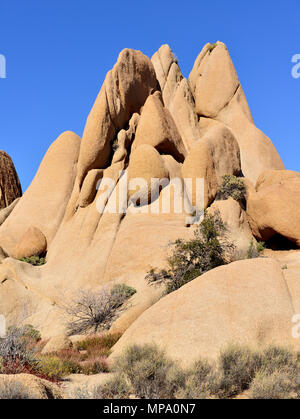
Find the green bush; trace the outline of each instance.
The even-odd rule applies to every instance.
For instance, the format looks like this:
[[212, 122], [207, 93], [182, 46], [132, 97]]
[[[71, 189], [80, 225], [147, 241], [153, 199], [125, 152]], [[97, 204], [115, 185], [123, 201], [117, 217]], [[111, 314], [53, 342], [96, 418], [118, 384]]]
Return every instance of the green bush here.
[[261, 370], [256, 376], [253, 381], [250, 388], [250, 399], [287, 399], [296, 398], [297, 396], [295, 392], [294, 386], [292, 381], [288, 375], [284, 373], [279, 371], [275, 371], [271, 374], [267, 374]]
[[176, 394], [176, 397], [182, 399], [203, 399], [216, 398], [219, 390], [220, 382], [220, 378], [219, 373], [215, 365], [211, 364], [207, 361], [198, 360], [187, 373], [186, 381], [182, 383]]
[[230, 345], [221, 352], [219, 358], [219, 367], [221, 375], [220, 390], [220, 396], [225, 397], [231, 397], [249, 388], [249, 386], [255, 375], [261, 366], [261, 358], [260, 354], [245, 347], [237, 345]]
[[249, 247], [247, 251], [247, 259], [251, 259], [258, 258], [260, 255], [265, 249], [265, 243], [263, 242], [257, 242], [255, 245], [253, 238], [250, 243]]
[[80, 366], [76, 362], [69, 360], [63, 360], [56, 356], [50, 355], [44, 355], [39, 357], [39, 370], [40, 374], [46, 375], [48, 377], [52, 379], [60, 379], [66, 376], [71, 374], [80, 373]]
[[235, 200], [239, 202], [243, 202], [245, 199], [246, 192], [246, 188], [244, 182], [242, 178], [239, 178], [233, 175], [224, 175], [222, 184], [219, 189], [216, 196], [216, 199], [223, 200], [225, 200], [231, 197]]
[[30, 264], [34, 266], [40, 266], [45, 264], [46, 262], [46, 258], [44, 257], [36, 256], [32, 256], [30, 257], [20, 258], [19, 260], [23, 262], [29, 263]]
[[107, 399], [125, 399], [129, 398], [130, 394], [130, 388], [123, 374], [119, 374], [106, 382], [103, 386], [94, 389], [94, 398]]
[[165, 384], [170, 380], [168, 378], [171, 373], [173, 374], [174, 363], [167, 358], [164, 352], [153, 345], [147, 344], [143, 346], [134, 345], [126, 349], [124, 355], [118, 358], [115, 363], [117, 372], [125, 375], [132, 388], [133, 394], [140, 398], [152, 399], [165, 398], [167, 397], [172, 398], [175, 394], [166, 394], [171, 388], [170, 386]]
[[108, 333], [103, 335], [97, 336], [98, 335], [92, 336], [86, 337], [86, 338], [76, 343], [77, 350], [86, 350], [88, 353], [95, 354], [95, 352], [105, 355], [109, 356], [111, 348], [115, 345], [122, 335], [121, 333]]
[[227, 240], [225, 234], [226, 228], [218, 212], [212, 215], [206, 213], [203, 220], [195, 232], [195, 238], [189, 241], [177, 240], [171, 256], [168, 260], [169, 268], [168, 270], [157, 271], [153, 269], [147, 274], [146, 279], [150, 284], [164, 284], [166, 288], [167, 293], [173, 292], [194, 279], [208, 271], [217, 267], [225, 264], [229, 262], [228, 254], [232, 254], [235, 246]]
[[111, 294], [112, 296], [121, 297], [121, 299], [127, 299], [134, 295], [136, 293], [136, 289], [127, 285], [123, 283], [124, 284], [117, 284], [113, 286], [111, 290]]

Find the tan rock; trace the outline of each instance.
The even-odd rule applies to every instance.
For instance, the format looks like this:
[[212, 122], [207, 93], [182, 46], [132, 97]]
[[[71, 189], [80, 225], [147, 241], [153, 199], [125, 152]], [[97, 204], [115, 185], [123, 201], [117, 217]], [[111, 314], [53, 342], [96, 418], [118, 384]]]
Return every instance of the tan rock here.
[[289, 175], [283, 172], [277, 176], [278, 183], [272, 184], [268, 183], [268, 176], [266, 176], [266, 184], [262, 183], [258, 185], [258, 192], [250, 194], [247, 200], [247, 212], [253, 233], [257, 238], [264, 241], [269, 239], [277, 233], [286, 238], [300, 247], [300, 214], [299, 210], [300, 202], [300, 176], [290, 178]]
[[43, 348], [42, 351], [43, 354], [60, 351], [60, 350], [69, 349], [72, 347], [72, 343], [70, 339], [67, 336], [63, 335], [57, 335], [59, 336], [54, 336], [51, 338], [49, 340]]
[[117, 62], [111, 71], [107, 74], [106, 78], [93, 107], [88, 117], [84, 131], [78, 166], [78, 184], [81, 185], [86, 174], [89, 170], [96, 168], [105, 168], [108, 164], [109, 158], [111, 151], [111, 143], [115, 136], [118, 130], [123, 129], [128, 122], [132, 114], [139, 111], [150, 93], [156, 90], [157, 82], [154, 69], [150, 59], [145, 56], [141, 52], [128, 49], [124, 49], [120, 54]]
[[256, 191], [258, 191], [263, 188], [276, 184], [280, 184], [282, 181], [286, 181], [290, 179], [296, 178], [300, 178], [300, 173], [298, 172], [287, 170], [267, 170], [260, 175], [258, 179], [255, 187]]
[[79, 197], [78, 204], [81, 207], [85, 207], [91, 203], [94, 199], [96, 195], [97, 191], [97, 185], [99, 181], [103, 176], [103, 169], [91, 169], [87, 174], [84, 180], [80, 193]]
[[134, 150], [139, 146], [143, 144], [148, 144], [156, 148], [160, 153], [172, 155], [177, 161], [182, 162], [186, 153], [186, 151], [179, 133], [171, 115], [167, 109], [163, 105], [160, 92], [155, 92], [153, 95], [149, 96], [144, 106], [137, 129], [135, 139], [132, 148]]
[[16, 244], [14, 251], [14, 257], [17, 259], [40, 255], [46, 252], [47, 248], [47, 242], [45, 237], [43, 233], [37, 228], [35, 226], [31, 226], [24, 234], [20, 241]]
[[170, 45], [164, 44], [159, 49], [152, 57], [151, 60], [153, 64], [155, 70], [156, 76], [160, 86], [161, 91], [163, 92], [168, 76], [170, 69], [173, 63], [175, 63], [175, 58], [169, 46]]
[[250, 244], [252, 240], [255, 242], [249, 223], [248, 218], [245, 211], [241, 207], [239, 203], [230, 197], [229, 199], [225, 200], [219, 200], [214, 202], [208, 210], [209, 213], [219, 213], [227, 229], [226, 235], [230, 242], [235, 245], [235, 258], [247, 258], [247, 252], [249, 248]]
[[190, 85], [195, 98], [196, 107], [196, 111], [199, 116], [203, 116], [215, 119], [223, 123], [231, 129], [239, 144], [241, 153], [242, 173], [255, 184], [258, 177], [264, 170], [271, 169], [279, 170], [284, 169], [282, 162], [270, 139], [263, 134], [260, 130], [255, 127], [246, 99], [235, 70], [226, 47], [223, 43], [218, 42], [214, 45], [207, 44], [199, 54], [189, 78]]
[[[167, 354], [187, 366], [200, 357], [215, 358], [226, 345], [233, 342], [254, 347], [263, 346], [269, 344], [290, 345], [299, 350], [299, 340], [292, 338], [291, 330], [292, 326], [291, 320], [294, 314], [293, 306], [280, 265], [274, 260], [262, 258], [235, 262], [229, 265], [216, 268], [163, 298], [145, 312], [131, 325], [113, 348], [112, 359], [121, 354], [128, 345], [137, 344], [154, 343], [166, 350]], [[299, 300], [299, 295], [294, 297]]]
[[15, 247], [27, 230], [33, 225], [43, 232], [49, 245], [55, 235], [65, 213], [66, 207], [72, 191], [75, 177], [80, 142], [80, 138], [75, 133], [69, 132], [65, 132], [59, 136], [57, 140], [51, 145], [41, 163], [37, 173], [31, 184], [10, 215], [0, 227], [0, 246], [10, 255], [12, 255]]
[[0, 210], [0, 224], [1, 226], [8, 217], [11, 213], [17, 204], [19, 202], [20, 198], [17, 198], [8, 206]]
[[196, 104], [196, 111], [198, 115], [215, 118], [218, 114], [230, 101], [233, 97], [239, 85], [239, 81], [226, 47], [223, 43], [217, 42], [217, 44], [206, 47], [206, 53], [202, 60], [197, 60], [192, 70], [190, 80], [194, 95]]
[[15, 168], [12, 160], [8, 154], [1, 150], [0, 153], [0, 209], [7, 207], [12, 203], [18, 198], [22, 196], [22, 191], [19, 179]]
[[[160, 180], [163, 179], [168, 179], [168, 172], [165, 166], [163, 159], [155, 148], [150, 145], [146, 144], [142, 144], [134, 150], [131, 154], [128, 170], [128, 181], [132, 182], [136, 179], [141, 179], [145, 182], [146, 192], [146, 199], [147, 203], [151, 202], [152, 185], [151, 180], [155, 178]], [[129, 195], [131, 198], [137, 193], [139, 197], [141, 195], [141, 191], [137, 190], [135, 184], [131, 189], [129, 184]]]
[[11, 394], [11, 398], [16, 398], [12, 396], [14, 395], [15, 390], [23, 392], [23, 394], [26, 393], [26, 398], [35, 399], [62, 399], [64, 398], [61, 390], [58, 385], [46, 380], [37, 377], [31, 374], [20, 374], [10, 375], [0, 374], [0, 395], [1, 393], [1, 387], [4, 388], [4, 394], [9, 392], [10, 389]]
[[182, 167], [182, 177], [185, 179], [193, 179], [193, 189], [192, 191], [187, 187], [190, 200], [195, 207], [196, 203], [196, 186], [195, 179], [204, 179], [204, 208], [206, 208], [214, 199], [218, 189], [222, 182], [223, 175], [228, 174], [239, 175], [241, 169], [240, 164], [240, 156], [238, 144], [230, 130], [221, 124], [209, 129], [204, 137], [199, 140], [185, 160]]

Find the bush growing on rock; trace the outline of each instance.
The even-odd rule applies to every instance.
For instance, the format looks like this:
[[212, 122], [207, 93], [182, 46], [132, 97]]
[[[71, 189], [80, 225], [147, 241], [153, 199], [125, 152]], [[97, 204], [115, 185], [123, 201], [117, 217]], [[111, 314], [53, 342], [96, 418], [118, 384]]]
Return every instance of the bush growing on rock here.
[[150, 284], [165, 284], [167, 293], [173, 292], [194, 279], [208, 271], [229, 262], [228, 255], [233, 253], [235, 246], [226, 239], [226, 228], [218, 212], [212, 215], [206, 213], [204, 218], [195, 232], [195, 236], [193, 240], [185, 241], [180, 239], [175, 242], [175, 246], [172, 254], [168, 261], [169, 269], [165, 270], [157, 271], [153, 269], [147, 274], [146, 279]]
[[27, 257], [19, 259], [21, 261], [30, 264], [34, 266], [41, 266], [45, 264], [46, 263], [46, 259], [45, 257], [37, 256], [30, 256], [32, 257]]
[[124, 303], [136, 292], [136, 290], [124, 284], [120, 285], [115, 285], [110, 291], [104, 288], [100, 291], [80, 290], [77, 297], [69, 304], [64, 307], [65, 311], [71, 318], [67, 326], [69, 335], [84, 334], [93, 331], [95, 334], [99, 330], [109, 329], [112, 323], [118, 316], [124, 307]]
[[235, 200], [242, 203], [245, 201], [246, 189], [245, 185], [242, 179], [237, 177], [233, 175], [224, 175], [223, 177], [223, 181], [217, 193], [217, 194], [216, 198], [220, 200], [225, 200], [231, 197]]

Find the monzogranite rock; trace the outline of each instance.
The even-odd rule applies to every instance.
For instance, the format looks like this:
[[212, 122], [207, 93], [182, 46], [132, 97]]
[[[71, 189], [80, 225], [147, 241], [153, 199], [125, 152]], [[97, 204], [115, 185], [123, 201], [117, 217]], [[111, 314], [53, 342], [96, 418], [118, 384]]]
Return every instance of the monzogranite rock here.
[[[32, 183], [20, 200], [10, 203], [21, 194], [12, 164], [2, 155], [9, 170], [3, 173], [2, 179], [12, 179], [1, 184], [4, 206], [11, 205], [0, 212], [0, 310], [11, 324], [18, 322], [26, 307], [27, 321], [39, 329], [43, 337], [63, 340], [66, 333], [66, 316], [62, 306], [73, 298], [80, 289], [98, 290], [113, 284], [124, 283], [137, 289], [129, 306], [112, 325], [112, 330], [127, 331], [115, 348], [115, 354], [127, 343], [153, 341], [165, 346], [170, 355], [187, 362], [202, 354], [213, 355], [230, 339], [254, 345], [271, 342], [290, 343], [290, 325], [294, 307], [300, 307], [295, 276], [287, 277], [276, 261], [269, 259], [239, 262], [215, 269], [159, 301], [163, 291], [161, 287], [150, 286], [144, 278], [151, 267], [166, 268], [171, 243], [178, 239], [192, 239], [196, 226], [188, 227], [195, 211], [195, 192], [182, 189], [185, 179], [204, 178], [204, 206], [213, 212], [217, 210], [228, 227], [228, 234], [239, 252], [245, 253], [252, 240], [282, 235], [300, 247], [299, 214], [299, 175], [284, 170], [281, 160], [271, 141], [255, 127], [247, 102], [225, 44], [218, 42], [214, 45], [207, 44], [198, 57], [188, 80], [182, 74], [177, 61], [169, 46], [163, 45], [151, 60], [139, 51], [123, 50], [112, 70], [108, 73], [87, 120], [82, 139], [72, 132], [64, 132], [49, 148]], [[214, 200], [224, 175], [243, 177], [247, 189], [245, 207], [231, 198], [225, 201]], [[154, 202], [150, 202], [149, 189], [140, 191], [141, 212], [137, 211], [136, 191], [125, 190], [125, 199], [121, 202], [118, 194], [126, 184], [126, 179], [134, 180], [143, 177], [147, 186], [151, 186], [151, 178], [164, 178], [168, 181], [160, 188]], [[47, 264], [35, 267], [17, 260], [14, 256], [27, 255], [47, 251]], [[41, 241], [33, 246], [28, 231], [33, 226], [38, 230]], [[181, 212], [175, 205], [165, 206], [174, 197], [182, 201]], [[300, 261], [295, 256], [292, 265], [300, 267]], [[14, 185], [12, 196], [6, 192], [11, 187], [6, 185]], [[15, 253], [22, 243], [23, 252]]]
[[22, 191], [19, 179], [13, 163], [9, 155], [1, 150], [0, 153], [0, 210], [9, 206], [18, 198], [22, 196]]

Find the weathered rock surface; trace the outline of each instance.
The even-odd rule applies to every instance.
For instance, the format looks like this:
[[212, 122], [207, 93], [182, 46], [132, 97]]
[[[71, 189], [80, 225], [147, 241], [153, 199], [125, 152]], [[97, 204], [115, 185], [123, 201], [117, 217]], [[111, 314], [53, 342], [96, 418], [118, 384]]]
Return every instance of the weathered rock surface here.
[[[122, 51], [115, 66], [108, 74], [87, 120], [82, 140], [74, 133], [64, 132], [49, 148], [32, 183], [22, 198], [0, 213], [0, 310], [11, 324], [18, 322], [25, 310], [27, 315], [26, 322], [34, 325], [51, 344], [66, 334], [66, 314], [61, 307], [75, 297], [82, 288], [97, 290], [116, 283], [125, 283], [137, 290], [127, 308], [113, 325], [112, 330], [128, 330], [118, 345], [128, 342], [152, 340], [165, 345], [171, 355], [186, 360], [202, 354], [214, 355], [226, 341], [238, 340], [255, 345], [272, 341], [288, 342], [292, 309], [284, 281], [289, 282], [294, 308], [298, 301], [295, 277], [290, 281], [282, 273], [276, 261], [264, 259], [238, 263], [214, 270], [158, 302], [163, 289], [150, 286], [144, 279], [151, 267], [166, 268], [171, 241], [192, 238], [195, 227], [185, 228], [193, 212], [194, 191], [190, 191], [188, 210], [176, 211], [171, 204], [173, 197], [186, 203], [189, 199], [182, 189], [183, 177], [205, 178], [205, 206], [211, 205], [210, 211], [218, 210], [229, 227], [229, 235], [240, 251], [244, 251], [253, 237], [245, 213], [234, 200], [212, 202], [224, 174], [244, 175], [247, 188], [247, 213], [254, 216], [250, 224], [258, 239], [265, 230], [285, 234], [291, 239], [291, 229], [296, 235], [298, 219], [294, 214], [299, 205], [297, 199], [298, 177], [281, 171], [262, 173], [267, 170], [284, 169], [281, 161], [271, 142], [254, 125], [248, 105], [226, 48], [222, 43], [212, 46], [208, 44], [199, 55], [188, 80], [184, 78], [170, 48], [166, 44], [150, 59], [140, 52], [126, 49]], [[47, 264], [36, 267], [19, 261], [11, 257], [31, 225], [35, 226], [45, 237], [47, 245]], [[117, 195], [126, 184], [127, 174], [129, 181], [142, 176], [149, 187], [151, 178], [166, 178], [171, 182], [161, 189], [154, 203], [149, 204], [148, 192], [141, 208], [133, 202], [134, 190], [125, 193], [125, 201]], [[292, 220], [292, 229], [277, 218], [273, 204], [277, 206], [287, 220]], [[176, 179], [180, 187], [178, 192], [172, 183]], [[261, 207], [270, 215], [260, 214]], [[38, 245], [38, 251], [45, 247]]]
[[80, 186], [86, 174], [89, 170], [96, 168], [104, 168], [108, 166], [111, 149], [111, 143], [117, 133], [117, 130], [121, 130], [128, 122], [132, 114], [139, 111], [144, 104], [149, 94], [156, 90], [157, 86], [157, 82], [154, 69], [150, 59], [138, 51], [128, 49], [124, 49], [120, 54], [117, 62], [112, 70], [108, 73], [93, 107], [88, 117], [83, 136], [78, 165], [78, 181]]
[[46, 238], [42, 232], [37, 228], [35, 226], [31, 226], [24, 234], [20, 240], [15, 247], [14, 252], [14, 256], [16, 259], [25, 258], [33, 256], [38, 256], [46, 252], [47, 248], [47, 242]]
[[63, 394], [59, 386], [46, 380], [42, 379], [30, 374], [22, 374], [10, 375], [0, 374], [0, 390], [3, 385], [6, 394], [11, 388], [11, 398], [15, 398], [14, 393], [15, 390], [20, 391], [22, 395], [27, 394], [25, 398], [36, 399], [64, 399]]
[[58, 336], [54, 336], [51, 338], [49, 340], [43, 348], [42, 351], [43, 354], [60, 351], [60, 350], [69, 349], [72, 347], [72, 343], [70, 339], [67, 336], [63, 335], [56, 335]]
[[157, 92], [150, 96], [149, 96], [143, 108], [137, 128], [135, 139], [132, 148], [134, 150], [139, 146], [143, 144], [148, 144], [156, 148], [160, 153], [173, 155], [172, 156], [181, 163], [186, 155], [186, 151], [181, 138], [174, 121], [170, 113], [163, 105], [160, 92]]
[[201, 117], [210, 118], [222, 122], [231, 129], [239, 144], [241, 153], [242, 170], [244, 175], [254, 183], [263, 171], [269, 169], [284, 169], [283, 164], [271, 141], [260, 130], [255, 127], [246, 99], [235, 70], [226, 47], [223, 43], [218, 42], [213, 45], [207, 44], [203, 49], [197, 58], [189, 78], [190, 85], [195, 98], [196, 110], [197, 114]]
[[276, 261], [269, 259], [252, 259], [234, 263], [214, 269], [165, 297], [146, 311], [127, 329], [125, 333], [113, 348], [112, 359], [119, 355], [128, 345], [134, 344], [155, 343], [166, 351], [172, 358], [177, 359], [185, 365], [190, 365], [199, 357], [215, 358], [223, 347], [232, 342], [244, 344], [254, 347], [272, 343], [282, 345], [291, 345], [299, 349], [299, 342], [291, 336], [291, 320], [294, 314], [293, 300], [299, 300], [299, 295], [290, 295], [280, 266]]
[[257, 187], [258, 192], [250, 194], [247, 200], [247, 212], [252, 230], [255, 236], [261, 240], [268, 240], [277, 233], [286, 238], [300, 247], [300, 214], [299, 210], [300, 202], [300, 179], [299, 174], [287, 173], [280, 171], [273, 178], [273, 173], [266, 173], [259, 179]]
[[1, 150], [0, 153], [0, 210], [9, 206], [18, 198], [22, 196], [22, 191], [19, 179], [14, 165], [9, 155]]
[[182, 168], [182, 177], [185, 179], [193, 179], [193, 187], [192, 191], [188, 190], [189, 197], [193, 205], [196, 206], [196, 179], [204, 179], [204, 209], [212, 202], [215, 197], [219, 187], [222, 182], [222, 177], [227, 174], [239, 175], [241, 170], [239, 146], [235, 138], [230, 130], [221, 124], [218, 124], [207, 131], [206, 135], [200, 139], [184, 161]]

